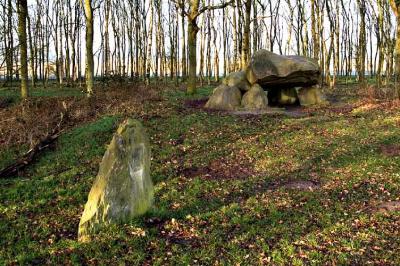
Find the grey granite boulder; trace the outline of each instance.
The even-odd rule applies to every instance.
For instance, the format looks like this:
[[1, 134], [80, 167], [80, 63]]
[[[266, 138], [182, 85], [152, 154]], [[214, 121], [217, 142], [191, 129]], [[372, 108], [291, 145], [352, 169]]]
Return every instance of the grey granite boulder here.
[[250, 90], [243, 95], [241, 106], [246, 110], [263, 110], [268, 108], [268, 100], [267, 93], [269, 92], [266, 92], [262, 89], [260, 85], [256, 84], [252, 86]]
[[297, 92], [300, 104], [305, 107], [310, 106], [324, 104], [328, 104], [328, 103], [324, 98], [323, 96], [319, 85], [303, 88], [299, 88]]
[[245, 91], [243, 92], [250, 90], [251, 86], [247, 79], [245, 71], [240, 71], [238, 72], [234, 72], [229, 74], [227, 77], [223, 79], [222, 83], [230, 87], [236, 87], [242, 91]]
[[222, 84], [216, 88], [208, 101], [205, 106], [205, 108], [209, 109], [222, 110], [231, 111], [236, 109], [240, 107], [241, 101], [242, 96], [240, 90], [236, 87], [230, 87], [226, 85]]

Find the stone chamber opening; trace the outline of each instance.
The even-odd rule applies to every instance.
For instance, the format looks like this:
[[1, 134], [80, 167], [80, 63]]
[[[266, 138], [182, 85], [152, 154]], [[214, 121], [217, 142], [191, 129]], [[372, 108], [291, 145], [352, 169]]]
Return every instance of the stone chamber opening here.
[[268, 101], [268, 105], [272, 107], [287, 107], [300, 106], [300, 102], [297, 91], [295, 88], [268, 88], [270, 89], [263, 88], [267, 93]]

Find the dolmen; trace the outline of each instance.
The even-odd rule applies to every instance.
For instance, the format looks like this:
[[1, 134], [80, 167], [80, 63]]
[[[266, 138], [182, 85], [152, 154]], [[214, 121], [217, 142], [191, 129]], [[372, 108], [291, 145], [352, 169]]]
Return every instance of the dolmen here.
[[205, 108], [209, 109], [233, 111], [242, 109], [247, 110], [260, 110], [267, 109], [269, 105], [276, 106], [293, 105], [310, 106], [323, 104], [327, 103], [321, 92], [320, 82], [321, 78], [320, 68], [316, 60], [307, 57], [299, 56], [284, 56], [273, 53], [266, 50], [260, 50], [255, 53], [246, 69], [242, 71], [229, 74], [223, 81], [221, 85], [214, 89], [213, 93], [206, 104]]

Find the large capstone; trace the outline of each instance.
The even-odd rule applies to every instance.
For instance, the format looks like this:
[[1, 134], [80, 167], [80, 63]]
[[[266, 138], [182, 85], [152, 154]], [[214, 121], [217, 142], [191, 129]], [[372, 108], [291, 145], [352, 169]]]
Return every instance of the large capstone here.
[[109, 146], [101, 162], [98, 174], [90, 191], [86, 205], [79, 224], [78, 237], [79, 241], [86, 241], [90, 240], [90, 235], [97, 232], [100, 227], [112, 223], [121, 223], [129, 221], [133, 218], [143, 214], [151, 207], [153, 199], [153, 186], [150, 175], [150, 147], [149, 140], [144, 128], [138, 120], [128, 119], [120, 125]]
[[320, 70], [317, 62], [313, 59], [301, 56], [284, 56], [273, 53], [266, 50], [260, 50], [254, 54], [247, 69], [247, 79], [252, 84], [258, 83], [260, 85], [265, 89], [271, 90], [272, 89], [303, 87], [309, 87], [318, 84], [320, 77]]
[[250, 90], [243, 95], [242, 102], [242, 107], [246, 110], [263, 110], [268, 108], [268, 100], [267, 93], [269, 92], [266, 92], [262, 89], [260, 85], [256, 84], [252, 86]]
[[208, 101], [205, 106], [205, 108], [209, 109], [222, 110], [232, 111], [240, 107], [241, 101], [242, 96], [240, 90], [236, 87], [230, 87], [224, 84], [222, 84], [216, 88]]

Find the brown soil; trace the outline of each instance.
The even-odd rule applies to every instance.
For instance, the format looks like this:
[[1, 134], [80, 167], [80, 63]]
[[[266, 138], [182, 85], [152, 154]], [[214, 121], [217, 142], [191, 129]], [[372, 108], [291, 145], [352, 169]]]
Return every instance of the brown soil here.
[[181, 174], [188, 178], [198, 177], [206, 179], [242, 179], [246, 178], [255, 174], [255, 172], [251, 166], [249, 162], [243, 161], [240, 162], [227, 160], [223, 158], [213, 161], [206, 167], [194, 167], [186, 168], [181, 171]]
[[345, 105], [330, 108], [328, 109], [329, 111], [330, 112], [336, 114], [346, 114], [351, 113], [354, 109], [355, 107], [352, 105], [347, 104]]
[[203, 99], [187, 100], [184, 102], [184, 106], [185, 108], [198, 109], [203, 109], [208, 100], [208, 98], [201, 98]]
[[265, 110], [242, 110], [230, 112], [231, 113], [235, 115], [242, 116], [250, 116], [269, 115], [277, 115], [286, 114], [285, 110], [283, 108], [279, 108], [271, 107]]
[[400, 156], [400, 145], [390, 144], [392, 145], [381, 145], [380, 149], [382, 154], [389, 157], [393, 157]]

